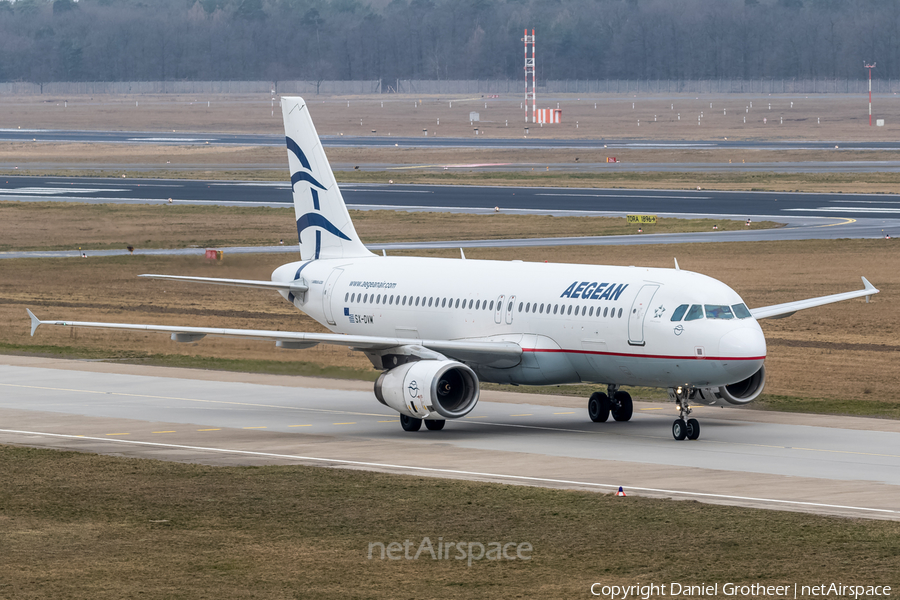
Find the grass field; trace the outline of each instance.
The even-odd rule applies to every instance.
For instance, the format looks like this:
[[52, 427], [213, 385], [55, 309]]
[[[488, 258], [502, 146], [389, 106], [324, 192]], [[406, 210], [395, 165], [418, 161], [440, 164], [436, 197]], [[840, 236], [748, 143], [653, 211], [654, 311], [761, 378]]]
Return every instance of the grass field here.
[[[275, 245], [282, 241], [289, 244], [296, 239], [296, 227], [293, 221], [293, 208], [241, 207], [218, 207], [158, 204], [154, 205], [0, 202], [0, 219], [4, 224], [4, 235], [0, 243], [0, 251], [126, 248], [130, 245], [137, 248], [168, 248]], [[407, 212], [391, 211], [351, 211], [351, 217], [359, 235], [369, 243], [538, 237], [625, 235], [638, 234], [638, 226], [627, 224], [625, 217], [562, 217], [526, 215]], [[642, 225], [643, 233], [662, 233], [712, 231], [714, 226], [720, 231], [773, 228], [780, 225], [769, 221], [752, 222], [749, 227], [742, 221], [702, 219], [659, 219], [657, 224]]]
[[[754, 139], [895, 140], [900, 122], [900, 100], [894, 95], [874, 96], [875, 118], [885, 119], [885, 127], [868, 127], [868, 97], [860, 95], [810, 94], [806, 95], [674, 94], [648, 96], [597, 94], [591, 95], [561, 94], [539, 98], [539, 108], [561, 107], [564, 122], [554, 125], [528, 124], [530, 138], [679, 139]], [[0, 99], [0, 128], [30, 128], [144, 131], [283, 133], [279, 104], [269, 94], [200, 96], [167, 94], [163, 95], [81, 96], [6, 96]], [[525, 111], [520, 106], [525, 94], [486, 98], [477, 95], [413, 96], [379, 94], [366, 96], [306, 96], [319, 135], [354, 136], [475, 137], [475, 126], [481, 138], [516, 138], [525, 136]], [[470, 122], [470, 112], [479, 112], [479, 122]]]
[[[297, 466], [242, 468], [214, 467], [0, 446], [0, 466], [5, 482], [0, 489], [1, 597], [22, 599], [171, 598], [589, 598], [592, 583], [611, 585], [744, 583], [817, 585], [831, 583], [900, 586], [900, 523], [848, 519], [601, 494]], [[410, 542], [413, 557], [425, 536], [436, 546], [439, 542], [528, 543], [521, 555], [529, 560], [481, 560], [455, 559], [434, 560], [425, 552], [416, 560], [382, 560], [377, 546], [369, 560], [369, 543]]]

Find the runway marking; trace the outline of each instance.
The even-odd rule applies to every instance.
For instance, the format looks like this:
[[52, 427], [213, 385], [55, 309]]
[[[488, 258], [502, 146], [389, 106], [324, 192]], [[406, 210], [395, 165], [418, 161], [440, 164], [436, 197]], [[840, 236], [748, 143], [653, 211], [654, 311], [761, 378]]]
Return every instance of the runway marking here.
[[111, 436], [119, 436], [130, 435], [130, 433], [109, 433], [104, 435]]
[[[621, 483], [611, 484], [516, 475], [384, 463], [272, 453], [224, 448], [194, 446], [135, 440], [115, 439], [29, 431], [0, 429], [0, 433], [53, 437], [57, 438], [90, 440], [124, 444], [239, 455], [296, 460], [387, 469], [402, 469], [430, 473], [439, 473], [472, 477], [488, 477], [515, 481], [575, 485], [613, 490], [617, 490]], [[726, 500], [740, 500], [786, 506], [838, 509], [900, 516], [900, 510], [896, 510], [779, 499], [665, 489], [631, 486], [626, 486], [632, 491], [680, 495], [690, 497]]]
[[560, 415], [575, 414], [575, 411], [570, 411], [572, 412], [562, 412], [552, 413], [555, 415]]
[[342, 422], [338, 423], [333, 423], [333, 425], [347, 425], [358, 424], [355, 422]]
[[643, 411], [647, 411], [660, 410], [664, 410], [667, 408], [665, 407], [653, 407], [651, 408], [642, 408], [638, 410]]
[[212, 428], [208, 429], [200, 429], [196, 430], [199, 432], [216, 431], [221, 431], [221, 429], [219, 428]]
[[310, 427], [313, 425], [309, 424], [303, 424], [299, 425], [291, 425], [288, 427]]
[[561, 193], [536, 193], [535, 196], [551, 196], [574, 197], [618, 198], [623, 198], [627, 199], [632, 198], [642, 199], [646, 198], [657, 199], [701, 199], [705, 200], [713, 198], [706, 196], [686, 196], [664, 195], [656, 195], [602, 194], [583, 194]]
[[154, 431], [150, 433], [157, 434], [172, 433], [176, 433], [176, 431], [172, 430], [174, 431]]
[[399, 422], [399, 419], [394, 419], [392, 420], [383, 420], [377, 421], [380, 423], [392, 423]]
[[533, 414], [531, 413], [524, 413], [522, 414], [516, 414], [508, 415], [512, 417], [533, 416]]
[[246, 427], [242, 427], [242, 429], [264, 429], [268, 427], [266, 426], [250, 426]]
[[846, 207], [837, 206], [833, 207], [805, 208], [793, 208], [783, 209], [784, 211], [801, 212], [840, 212], [847, 211], [869, 213], [900, 213], [900, 208], [883, 208], [861, 207]]
[[383, 417], [388, 415], [377, 413], [366, 413], [292, 406], [259, 404], [230, 401], [175, 397], [128, 393], [78, 389], [59, 388], [42, 386], [34, 386], [18, 384], [0, 383], [1, 386], [53, 391], [72, 392], [102, 395], [109, 395], [126, 397], [171, 400], [181, 400], [179, 401], [254, 407], [283, 409], [360, 416], [372, 416]]

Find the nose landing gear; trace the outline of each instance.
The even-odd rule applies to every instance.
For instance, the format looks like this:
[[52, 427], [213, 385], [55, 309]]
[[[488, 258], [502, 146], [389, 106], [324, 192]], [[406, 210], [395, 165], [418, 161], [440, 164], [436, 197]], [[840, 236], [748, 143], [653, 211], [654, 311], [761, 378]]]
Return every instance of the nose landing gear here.
[[678, 408], [679, 418], [674, 421], [672, 427], [673, 437], [680, 441], [686, 439], [695, 440], [699, 438], [700, 434], [700, 424], [696, 419], [692, 418], [685, 420], [685, 417], [690, 415], [692, 411], [690, 407], [690, 395], [692, 391], [691, 386], [685, 386], [674, 389], [675, 401]]

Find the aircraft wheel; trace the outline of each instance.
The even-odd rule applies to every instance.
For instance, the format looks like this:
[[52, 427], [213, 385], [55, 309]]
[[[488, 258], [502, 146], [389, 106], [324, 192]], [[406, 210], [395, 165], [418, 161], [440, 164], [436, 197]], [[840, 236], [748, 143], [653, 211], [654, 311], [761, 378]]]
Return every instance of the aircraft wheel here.
[[441, 430], [445, 427], [446, 420], [424, 420], [424, 423], [427, 429], [436, 431]]
[[400, 419], [401, 425], [404, 431], [414, 432], [419, 430], [422, 424], [422, 419], [418, 419], [401, 414]]
[[593, 422], [607, 422], [610, 412], [610, 402], [607, 394], [600, 392], [595, 392], [590, 397], [588, 407], [589, 416]]
[[617, 421], [628, 421], [632, 418], [633, 412], [633, 403], [630, 394], [624, 391], [617, 391], [615, 394], [615, 401], [612, 405], [611, 409], [613, 417]]
[[687, 439], [694, 440], [698, 439], [700, 435], [700, 425], [698, 420], [692, 418], [686, 421], [686, 435]]
[[687, 426], [683, 419], [679, 418], [673, 422], [672, 431], [674, 438], [679, 441], [684, 440], [686, 436], [686, 432]]

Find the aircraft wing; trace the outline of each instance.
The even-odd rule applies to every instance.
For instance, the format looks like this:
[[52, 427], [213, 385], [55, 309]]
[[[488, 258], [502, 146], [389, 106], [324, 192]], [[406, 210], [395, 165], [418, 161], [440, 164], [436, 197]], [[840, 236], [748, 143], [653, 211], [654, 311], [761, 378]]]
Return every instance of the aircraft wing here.
[[514, 366], [520, 362], [522, 349], [519, 344], [507, 341], [471, 340], [430, 340], [342, 334], [297, 332], [155, 325], [51, 320], [40, 320], [31, 310], [26, 309], [31, 320], [31, 333], [32, 337], [40, 325], [52, 325], [70, 327], [115, 329], [120, 330], [157, 332], [170, 334], [172, 340], [180, 342], [196, 342], [206, 336], [237, 338], [275, 342], [278, 347], [293, 349], [309, 348], [320, 343], [345, 346], [360, 350], [384, 350], [413, 346], [421, 346], [454, 359], [502, 368]]
[[861, 277], [864, 284], [864, 289], [850, 292], [841, 293], [809, 299], [752, 309], [750, 311], [753, 317], [757, 319], [772, 318], [784, 318], [792, 315], [799, 310], [811, 308], [833, 303], [865, 296], [867, 301], [871, 295], [880, 292], [865, 277]]
[[283, 282], [251, 280], [200, 277], [154, 274], [143, 274], [138, 277], [157, 279], [171, 280], [239, 287], [244, 287], [292, 292], [296, 294], [306, 292], [308, 288], [306, 284], [299, 281]]

